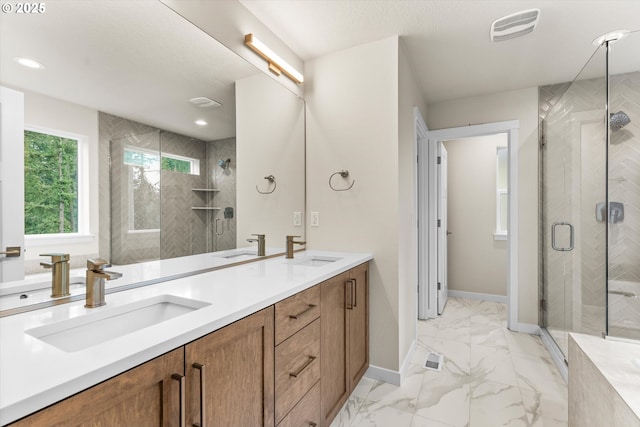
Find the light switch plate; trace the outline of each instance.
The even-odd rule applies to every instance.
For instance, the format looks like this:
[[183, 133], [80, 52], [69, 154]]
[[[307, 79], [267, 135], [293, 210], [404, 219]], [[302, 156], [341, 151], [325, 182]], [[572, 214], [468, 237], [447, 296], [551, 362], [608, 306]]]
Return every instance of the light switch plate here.
[[297, 211], [295, 212], [293, 212], [293, 225], [296, 226], [301, 226], [302, 219], [301, 218], [301, 212]]
[[314, 227], [319, 227], [320, 225], [319, 216], [319, 212], [311, 212], [311, 226]]

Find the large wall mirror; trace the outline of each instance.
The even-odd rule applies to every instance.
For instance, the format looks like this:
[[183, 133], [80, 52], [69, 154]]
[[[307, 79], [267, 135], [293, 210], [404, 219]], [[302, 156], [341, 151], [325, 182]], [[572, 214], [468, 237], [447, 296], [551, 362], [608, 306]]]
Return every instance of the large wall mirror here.
[[[252, 245], [246, 241], [254, 233], [267, 234], [267, 247], [283, 248], [285, 234], [304, 235], [304, 223], [294, 224], [294, 212], [304, 219], [304, 101], [158, 1], [92, 1], [60, 0], [47, 2], [44, 14], [2, 14], [0, 28], [0, 85], [24, 93], [25, 125], [25, 266], [27, 273], [39, 271], [40, 253], [68, 252], [80, 267], [87, 257], [99, 256], [119, 265], [226, 250]], [[60, 180], [54, 209], [42, 207], [55, 196], [37, 186], [43, 184], [29, 176], [30, 171], [44, 179]], [[18, 64], [19, 57], [34, 59], [45, 66], [39, 70]]]

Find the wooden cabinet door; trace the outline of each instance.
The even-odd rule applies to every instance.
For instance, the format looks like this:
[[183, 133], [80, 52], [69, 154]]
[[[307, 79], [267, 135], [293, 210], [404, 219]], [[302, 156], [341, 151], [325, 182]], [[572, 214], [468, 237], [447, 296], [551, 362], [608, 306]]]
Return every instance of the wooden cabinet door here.
[[202, 412], [206, 427], [273, 427], [274, 423], [274, 308], [269, 307], [195, 341], [187, 345], [185, 349], [187, 384], [188, 426], [201, 425]]
[[347, 369], [348, 357], [347, 314], [345, 309], [347, 305], [346, 283], [349, 276], [347, 272], [320, 283], [321, 291], [321, 313], [320, 317], [321, 325], [321, 414], [323, 426], [328, 426], [350, 394], [349, 385], [349, 377]]
[[110, 379], [14, 423], [10, 427], [21, 427], [88, 426], [102, 426], [171, 427], [180, 425], [180, 381], [172, 378], [174, 374], [182, 376], [184, 368], [183, 349], [179, 348]]
[[350, 270], [349, 275], [350, 282], [348, 285], [348, 291], [352, 293], [348, 307], [348, 342], [349, 356], [348, 360], [349, 378], [349, 389], [351, 393], [368, 368], [369, 364], [369, 356], [368, 309], [368, 262]]

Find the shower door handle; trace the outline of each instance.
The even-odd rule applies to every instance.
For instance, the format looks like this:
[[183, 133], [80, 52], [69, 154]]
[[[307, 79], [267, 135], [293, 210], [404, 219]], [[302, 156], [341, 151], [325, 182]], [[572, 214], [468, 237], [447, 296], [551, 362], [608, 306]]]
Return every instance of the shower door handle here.
[[[551, 244], [553, 249], [557, 251], [570, 251], [574, 249], [574, 229], [573, 225], [567, 222], [557, 222], [552, 224], [551, 229]], [[569, 226], [570, 238], [569, 247], [558, 247], [556, 244], [556, 226]]]

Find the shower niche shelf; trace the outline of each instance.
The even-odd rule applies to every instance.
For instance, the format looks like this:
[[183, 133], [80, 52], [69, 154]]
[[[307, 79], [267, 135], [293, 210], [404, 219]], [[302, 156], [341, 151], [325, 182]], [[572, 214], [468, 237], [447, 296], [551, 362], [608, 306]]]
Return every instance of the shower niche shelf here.
[[[204, 194], [217, 192], [221, 191], [219, 189], [211, 188], [192, 188], [192, 191], [198, 193], [206, 193]], [[207, 210], [212, 211], [221, 209], [220, 207], [202, 206], [195, 206], [190, 209], [195, 210]], [[207, 203], [205, 204], [208, 204], [209, 198], [207, 195]]]

